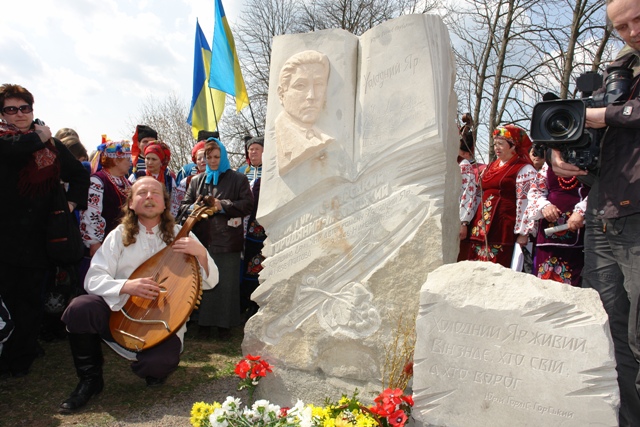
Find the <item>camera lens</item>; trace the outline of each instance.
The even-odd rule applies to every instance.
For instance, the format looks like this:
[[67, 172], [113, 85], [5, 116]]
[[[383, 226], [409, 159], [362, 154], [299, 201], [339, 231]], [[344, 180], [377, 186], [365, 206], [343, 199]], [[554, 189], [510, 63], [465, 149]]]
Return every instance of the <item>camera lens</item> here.
[[570, 113], [565, 110], [557, 110], [550, 115], [545, 124], [546, 129], [550, 136], [554, 138], [563, 138], [574, 131], [576, 123], [574, 117]]

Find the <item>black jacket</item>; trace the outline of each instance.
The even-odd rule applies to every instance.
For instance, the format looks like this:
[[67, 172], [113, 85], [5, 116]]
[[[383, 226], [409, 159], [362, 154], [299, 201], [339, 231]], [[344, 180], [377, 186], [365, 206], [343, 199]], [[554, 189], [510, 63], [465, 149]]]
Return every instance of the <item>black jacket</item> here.
[[[640, 213], [640, 81], [640, 75], [635, 75], [631, 84], [632, 92], [626, 102], [613, 104], [606, 107], [605, 120], [608, 126], [601, 142], [601, 163], [599, 177], [594, 187], [597, 192], [597, 198], [592, 190], [589, 196], [589, 207], [605, 218], [617, 218]], [[639, 55], [634, 51], [616, 59], [612, 66], [620, 65], [626, 61], [630, 55]]]
[[[45, 245], [45, 225], [52, 201], [53, 190], [37, 197], [26, 197], [21, 195], [18, 189], [20, 172], [35, 152], [45, 147], [36, 133], [28, 133], [19, 135], [0, 137], [0, 192], [3, 202], [3, 207], [0, 211], [0, 259], [6, 264], [46, 268], [47, 260]], [[89, 184], [89, 174], [80, 161], [75, 158], [64, 144], [55, 138], [53, 139], [57, 153], [57, 160], [60, 164], [60, 179], [68, 184], [67, 199], [77, 204], [77, 209], [86, 209]]]

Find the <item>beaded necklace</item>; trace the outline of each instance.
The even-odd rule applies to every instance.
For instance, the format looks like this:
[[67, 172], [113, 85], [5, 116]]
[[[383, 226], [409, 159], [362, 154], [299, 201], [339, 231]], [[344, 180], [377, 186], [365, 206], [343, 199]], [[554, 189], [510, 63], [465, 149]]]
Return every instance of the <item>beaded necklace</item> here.
[[104, 172], [107, 177], [112, 185], [116, 189], [119, 201], [121, 206], [124, 204], [127, 198], [130, 191], [131, 185], [129, 181], [124, 177], [119, 177], [118, 181], [121, 181], [116, 183], [116, 178], [104, 168]]
[[576, 176], [574, 176], [568, 179], [563, 178], [559, 176], [558, 177], [558, 183], [560, 187], [564, 190], [571, 190], [577, 187], [579, 183], [579, 182]]

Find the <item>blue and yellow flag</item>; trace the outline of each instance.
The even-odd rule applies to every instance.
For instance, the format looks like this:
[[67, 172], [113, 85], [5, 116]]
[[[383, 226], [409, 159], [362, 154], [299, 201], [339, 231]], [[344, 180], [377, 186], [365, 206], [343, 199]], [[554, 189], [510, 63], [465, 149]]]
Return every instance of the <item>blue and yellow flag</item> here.
[[217, 130], [217, 126], [223, 113], [225, 105], [226, 94], [217, 90], [209, 89], [207, 82], [207, 77], [210, 71], [211, 58], [212, 52], [198, 22], [196, 22], [196, 28], [194, 58], [193, 85], [191, 108], [187, 121], [192, 127], [193, 136], [197, 141], [198, 131], [203, 130], [212, 131]]
[[237, 113], [249, 104], [249, 100], [245, 85], [240, 68], [233, 37], [222, 5], [221, 0], [216, 0], [215, 15], [215, 23], [212, 50], [211, 67], [209, 77], [209, 87], [216, 89], [234, 96], [236, 100], [236, 107]]

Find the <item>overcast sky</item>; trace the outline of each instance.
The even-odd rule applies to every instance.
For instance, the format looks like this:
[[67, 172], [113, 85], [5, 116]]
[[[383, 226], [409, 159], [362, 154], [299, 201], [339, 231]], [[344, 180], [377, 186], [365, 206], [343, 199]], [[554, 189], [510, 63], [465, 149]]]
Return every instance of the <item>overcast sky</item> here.
[[[128, 129], [127, 122], [137, 116], [140, 106], [150, 95], [162, 99], [173, 91], [189, 105], [192, 91], [193, 57], [196, 17], [208, 41], [212, 43], [214, 12], [214, 0], [82, 0], [61, 1], [40, 0], [4, 1], [0, 10], [0, 83], [18, 83], [33, 93], [35, 99], [34, 114], [50, 126], [53, 133], [63, 127], [71, 127], [77, 130], [88, 152], [100, 143], [101, 134], [106, 134], [112, 139], [131, 139], [134, 129]], [[237, 21], [241, 11], [243, 0], [222, 0], [231, 27]]]

